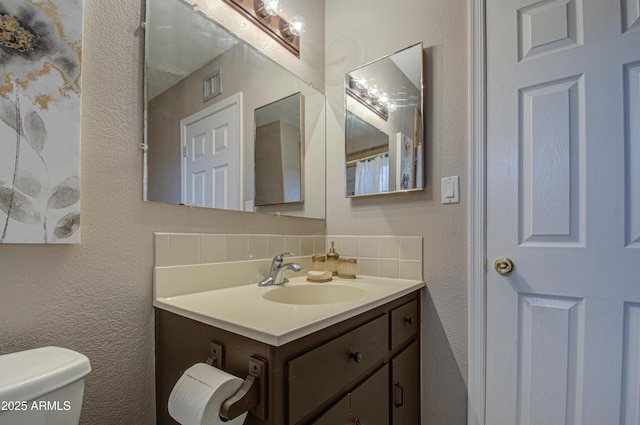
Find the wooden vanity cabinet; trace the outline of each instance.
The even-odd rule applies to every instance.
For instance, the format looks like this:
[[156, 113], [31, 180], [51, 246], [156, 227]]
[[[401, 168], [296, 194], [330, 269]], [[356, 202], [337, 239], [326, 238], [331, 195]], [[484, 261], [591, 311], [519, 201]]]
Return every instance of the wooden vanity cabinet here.
[[267, 362], [267, 417], [261, 419], [252, 414], [248, 415], [244, 425], [346, 425], [356, 423], [363, 425], [419, 425], [420, 376], [419, 343], [420, 291], [417, 291], [324, 329], [281, 346], [273, 346], [177, 315], [161, 309], [156, 309], [156, 399], [158, 424], [177, 424], [168, 414], [167, 405], [169, 394], [182, 373], [194, 363], [203, 362], [211, 355], [211, 341], [223, 346], [223, 356], [216, 366], [239, 377], [247, 376], [249, 356], [256, 356]]

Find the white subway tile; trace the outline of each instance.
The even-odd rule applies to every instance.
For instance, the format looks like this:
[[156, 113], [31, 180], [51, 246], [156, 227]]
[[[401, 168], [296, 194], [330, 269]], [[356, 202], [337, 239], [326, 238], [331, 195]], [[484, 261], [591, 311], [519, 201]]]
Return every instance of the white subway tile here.
[[198, 264], [200, 260], [199, 259], [199, 234], [171, 234], [169, 237], [169, 261], [170, 265], [181, 265]]
[[399, 278], [399, 260], [395, 259], [379, 259], [379, 277], [395, 278]]
[[422, 237], [399, 237], [400, 247], [400, 260], [422, 260]]
[[218, 263], [227, 261], [227, 252], [226, 235], [222, 234], [200, 234], [200, 262], [204, 264], [207, 263]]
[[269, 249], [269, 237], [266, 235], [248, 235], [248, 259], [265, 259], [270, 258]]
[[394, 236], [380, 236], [379, 239], [379, 258], [394, 259], [399, 258], [399, 238]]
[[248, 235], [227, 235], [227, 261], [242, 261], [248, 259]]
[[379, 237], [375, 236], [368, 237], [359, 237], [359, 257], [378, 258], [379, 246]]
[[399, 276], [402, 279], [423, 280], [422, 261], [418, 261], [400, 260], [399, 265], [400, 265]]
[[285, 252], [285, 236], [277, 235], [268, 235], [269, 243], [269, 257], [273, 257], [280, 253]]

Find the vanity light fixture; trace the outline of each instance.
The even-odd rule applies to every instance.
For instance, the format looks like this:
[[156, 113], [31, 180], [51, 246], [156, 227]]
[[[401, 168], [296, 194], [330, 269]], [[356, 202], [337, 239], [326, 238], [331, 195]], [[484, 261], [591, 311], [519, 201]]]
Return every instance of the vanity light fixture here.
[[280, 0], [222, 0], [229, 5], [268, 34], [297, 57], [300, 57], [300, 36], [306, 31], [306, 26], [304, 18], [298, 15], [293, 16], [288, 23], [280, 16], [281, 10]]

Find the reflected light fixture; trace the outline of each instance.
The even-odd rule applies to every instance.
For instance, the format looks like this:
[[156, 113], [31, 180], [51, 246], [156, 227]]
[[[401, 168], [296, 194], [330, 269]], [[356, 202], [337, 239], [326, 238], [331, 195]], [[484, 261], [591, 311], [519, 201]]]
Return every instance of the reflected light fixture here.
[[304, 18], [298, 15], [293, 16], [288, 23], [280, 16], [281, 8], [280, 0], [222, 0], [268, 34], [291, 52], [298, 57], [300, 56], [300, 37], [306, 30], [306, 24]]
[[346, 93], [386, 121], [389, 117], [389, 112], [393, 112], [397, 109], [397, 105], [392, 101], [387, 93], [381, 89], [378, 85], [373, 83], [374, 79], [367, 79], [363, 77], [353, 77], [347, 73], [345, 82], [346, 88]]

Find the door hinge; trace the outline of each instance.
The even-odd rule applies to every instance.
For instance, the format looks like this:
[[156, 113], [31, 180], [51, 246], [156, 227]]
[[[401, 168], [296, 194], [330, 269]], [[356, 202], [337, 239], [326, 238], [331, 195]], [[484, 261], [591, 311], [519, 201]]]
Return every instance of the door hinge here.
[[183, 157], [185, 157], [186, 159], [187, 155], [187, 147], [185, 144], [183, 147]]
[[487, 268], [487, 257], [484, 257], [483, 264], [483, 268], [486, 272]]

